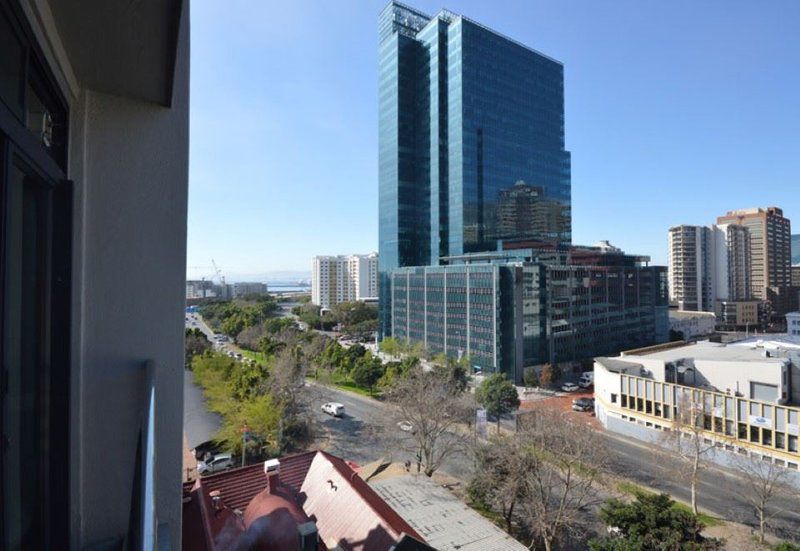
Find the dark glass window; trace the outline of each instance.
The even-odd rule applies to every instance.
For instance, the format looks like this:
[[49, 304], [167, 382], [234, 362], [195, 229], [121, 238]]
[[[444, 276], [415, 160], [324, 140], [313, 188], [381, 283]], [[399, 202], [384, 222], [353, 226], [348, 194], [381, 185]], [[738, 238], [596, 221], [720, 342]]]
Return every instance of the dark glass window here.
[[21, 118], [23, 114], [22, 84], [24, 77], [25, 49], [7, 18], [3, 17], [2, 11], [0, 11], [0, 98], [17, 117]]
[[31, 33], [25, 32], [19, 22], [23, 19], [11, 9], [0, 6], [0, 98], [11, 113], [34, 137], [39, 146], [45, 151], [64, 169], [66, 164], [67, 111], [64, 100], [53, 79], [43, 66], [38, 50], [28, 37]]
[[70, 223], [71, 191], [65, 175], [67, 109], [45, 66], [23, 16], [15, 11], [16, 2], [0, 4], [0, 193], [0, 359], [3, 369], [3, 383], [0, 387], [0, 429], [3, 446], [0, 455], [0, 549], [50, 549], [63, 547], [69, 536], [69, 349], [70, 245], [73, 237]]

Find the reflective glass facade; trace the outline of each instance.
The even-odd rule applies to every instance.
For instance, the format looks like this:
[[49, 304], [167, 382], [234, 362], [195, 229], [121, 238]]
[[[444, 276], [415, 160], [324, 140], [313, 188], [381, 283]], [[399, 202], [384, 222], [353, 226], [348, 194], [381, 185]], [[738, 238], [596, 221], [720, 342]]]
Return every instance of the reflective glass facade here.
[[524, 367], [549, 363], [567, 363], [665, 342], [668, 337], [667, 271], [665, 267], [646, 265], [642, 258], [621, 254], [602, 254], [594, 250], [575, 248], [562, 253], [519, 251], [518, 261], [500, 252], [478, 258], [469, 254], [451, 265], [399, 268], [391, 273], [392, 309], [391, 316], [392, 334], [396, 339], [423, 344], [431, 354], [444, 353], [451, 357], [468, 356], [470, 364], [486, 373], [501, 371], [521, 383]]
[[469, 20], [444, 10], [433, 18], [394, 1], [386, 7], [379, 18], [379, 230], [381, 314], [381, 333], [391, 334], [389, 277], [392, 269], [404, 266], [437, 265], [440, 257], [495, 250], [500, 239], [531, 239], [570, 243], [571, 237], [570, 186], [570, 155], [564, 148], [563, 65]]

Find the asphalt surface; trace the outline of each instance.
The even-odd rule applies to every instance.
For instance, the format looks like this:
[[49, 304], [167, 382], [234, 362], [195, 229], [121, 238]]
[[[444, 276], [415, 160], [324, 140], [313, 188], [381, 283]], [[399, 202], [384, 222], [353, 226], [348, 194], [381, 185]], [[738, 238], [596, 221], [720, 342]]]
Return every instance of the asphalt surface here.
[[[668, 467], [674, 459], [662, 448], [608, 432], [603, 432], [609, 455], [609, 469], [615, 474], [638, 483], [669, 494], [681, 501], [689, 503], [691, 498], [688, 483], [680, 481]], [[756, 527], [757, 521], [754, 511], [741, 496], [744, 483], [731, 472], [711, 464], [701, 473], [698, 488], [698, 506], [715, 516]], [[775, 515], [771, 522], [773, 534], [783, 538], [791, 539], [800, 538], [800, 491], [796, 491], [793, 498], [777, 500], [771, 510]]]
[[[387, 404], [348, 392], [328, 387], [316, 387], [316, 416], [322, 428], [318, 442], [321, 447], [342, 458], [363, 464], [383, 458], [397, 461], [414, 460], [413, 454], [398, 448], [390, 430], [388, 436], [381, 419], [386, 417]], [[615, 475], [668, 494], [683, 502], [690, 503], [689, 486], [676, 479], [667, 467], [672, 460], [667, 450], [638, 441], [633, 441], [609, 432], [602, 432], [608, 452], [608, 469]], [[757, 521], [752, 508], [740, 496], [742, 482], [729, 472], [711, 465], [702, 472], [698, 493], [698, 504], [701, 509], [715, 516], [756, 527]], [[771, 523], [773, 534], [787, 539], [800, 537], [800, 494], [794, 498], [778, 500], [772, 512], [776, 513]], [[461, 454], [447, 460], [440, 471], [466, 482], [473, 472], [469, 457]], [[327, 401], [341, 402], [345, 407], [345, 416], [339, 420], [321, 412], [321, 405]], [[513, 420], [503, 419], [504, 428], [513, 428]]]
[[[387, 405], [379, 401], [348, 392], [320, 385], [313, 385], [315, 397], [315, 415], [320, 427], [318, 439], [319, 446], [327, 451], [344, 459], [364, 464], [380, 459], [396, 462], [410, 461], [415, 465], [415, 454], [401, 446], [399, 440], [407, 439], [400, 429], [395, 427]], [[441, 471], [453, 477], [464, 481], [468, 480], [472, 473], [471, 462], [463, 452], [447, 457]], [[334, 418], [322, 412], [321, 407], [324, 402], [339, 402], [345, 406], [345, 415], [340, 418]]]

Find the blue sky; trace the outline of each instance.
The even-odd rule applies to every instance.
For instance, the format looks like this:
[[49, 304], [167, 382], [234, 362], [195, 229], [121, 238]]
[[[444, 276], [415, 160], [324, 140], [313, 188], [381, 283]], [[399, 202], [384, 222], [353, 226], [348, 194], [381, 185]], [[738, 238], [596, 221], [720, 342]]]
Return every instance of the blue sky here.
[[[729, 209], [776, 205], [795, 221], [794, 234], [800, 232], [800, 2], [794, 0], [762, 2], [726, 0], [615, 1], [589, 0], [437, 1], [421, 0], [408, 3], [431, 14], [446, 6], [565, 63], [566, 147], [572, 152], [573, 242], [587, 245], [604, 238], [630, 252], [651, 255], [655, 263], [666, 263], [666, 230], [678, 223], [708, 224]], [[192, 3], [191, 139], [188, 268], [190, 277], [209, 275], [212, 257], [232, 279], [279, 270], [308, 271], [312, 255], [377, 251], [377, 18], [384, 1], [201, 1]]]

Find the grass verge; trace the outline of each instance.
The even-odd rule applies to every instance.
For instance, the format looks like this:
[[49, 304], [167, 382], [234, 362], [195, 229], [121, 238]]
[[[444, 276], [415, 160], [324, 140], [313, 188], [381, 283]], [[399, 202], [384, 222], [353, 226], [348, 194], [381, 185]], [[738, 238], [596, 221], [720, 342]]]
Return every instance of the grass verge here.
[[[629, 481], [622, 481], [617, 484], [617, 490], [621, 492], [635, 497], [642, 494], [646, 495], [656, 493]], [[707, 527], [721, 526], [725, 524], [723, 520], [701, 512], [697, 516], [699, 521], [703, 523]], [[675, 501], [674, 508], [691, 514], [692, 510], [689, 505]]]

